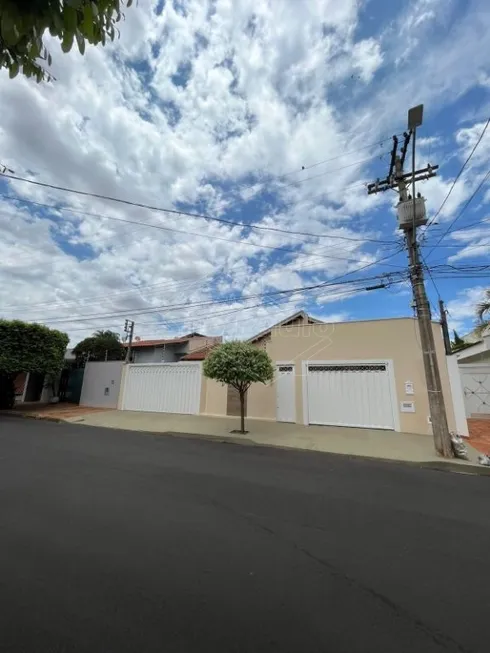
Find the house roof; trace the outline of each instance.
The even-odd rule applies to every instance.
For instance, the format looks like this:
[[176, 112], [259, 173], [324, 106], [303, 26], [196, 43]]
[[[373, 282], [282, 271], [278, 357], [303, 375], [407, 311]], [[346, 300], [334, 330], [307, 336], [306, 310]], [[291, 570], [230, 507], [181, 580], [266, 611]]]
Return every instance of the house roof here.
[[[189, 341], [189, 337], [181, 337], [179, 338], [164, 339], [146, 340], [133, 340], [131, 345], [132, 349], [136, 348], [161, 346], [169, 344], [174, 344], [185, 343]], [[127, 347], [129, 343], [123, 343], [123, 346]]]
[[[192, 332], [183, 336], [174, 338], [161, 339], [145, 340], [133, 340], [132, 345], [131, 344], [132, 349], [136, 348], [145, 347], [150, 347], [161, 346], [169, 344], [182, 344], [188, 342], [191, 338], [196, 337], [208, 337], [196, 332]], [[127, 347], [129, 343], [123, 343], [123, 346]]]
[[323, 322], [310, 316], [305, 312], [305, 311], [301, 310], [286, 318], [266, 329], [257, 334], [247, 341], [251, 343], [267, 335], [275, 328], [285, 326], [301, 317], [303, 317], [306, 322], [310, 324], [322, 324]]
[[186, 355], [181, 358], [181, 361], [198, 361], [205, 360], [212, 349], [221, 344], [221, 342], [213, 342]]

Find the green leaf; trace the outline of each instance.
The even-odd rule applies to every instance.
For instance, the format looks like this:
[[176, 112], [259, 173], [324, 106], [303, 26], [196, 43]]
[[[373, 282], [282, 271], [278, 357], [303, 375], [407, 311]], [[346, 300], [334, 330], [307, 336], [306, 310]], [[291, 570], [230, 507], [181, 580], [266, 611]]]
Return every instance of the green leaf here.
[[19, 34], [15, 26], [14, 20], [10, 14], [6, 11], [4, 11], [1, 16], [1, 35], [6, 44], [11, 46], [16, 44], [19, 39]]
[[93, 25], [94, 17], [91, 4], [86, 4], [83, 9], [83, 18], [81, 26], [82, 32], [86, 38], [90, 41], [93, 39], [94, 33]]
[[73, 33], [67, 32], [65, 32], [61, 46], [64, 53], [65, 52], [66, 53], [70, 51], [73, 43]]
[[93, 15], [95, 17], [97, 17], [99, 12], [98, 13], [98, 8], [95, 2], [93, 2], [91, 3]]
[[83, 36], [79, 31], [77, 29], [75, 34], [80, 54], [84, 55], [85, 49], [85, 40]]
[[69, 6], [65, 6], [63, 13], [63, 20], [65, 29], [73, 34], [77, 27], [77, 11], [73, 8]]
[[16, 77], [19, 71], [19, 65], [17, 61], [13, 61], [10, 65], [9, 70], [9, 77], [12, 79]]

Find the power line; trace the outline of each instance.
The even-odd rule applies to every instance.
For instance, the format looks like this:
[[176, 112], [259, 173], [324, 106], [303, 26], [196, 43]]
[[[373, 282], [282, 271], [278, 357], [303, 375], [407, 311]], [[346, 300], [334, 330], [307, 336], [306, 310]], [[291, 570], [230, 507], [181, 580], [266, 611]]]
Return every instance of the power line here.
[[[226, 242], [230, 242], [259, 249], [266, 249], [274, 251], [278, 251], [297, 256], [316, 257], [335, 260], [344, 260], [350, 262], [357, 262], [358, 259], [321, 254], [311, 254], [283, 247], [279, 247], [268, 245], [261, 243], [251, 243], [244, 240], [225, 238], [208, 234], [194, 232], [187, 230], [181, 230], [164, 226], [121, 218], [113, 216], [99, 215], [98, 217], [102, 219], [112, 220], [118, 222], [143, 226], [160, 230], [183, 234], [187, 236], [192, 235]], [[289, 233], [285, 230], [280, 230], [284, 233]], [[304, 245], [308, 243], [300, 242]], [[22, 202], [23, 200], [17, 200]]]
[[[138, 208], [143, 208], [152, 211], [161, 212], [181, 216], [185, 216], [197, 219], [202, 219], [216, 222], [230, 226], [282, 233], [290, 235], [291, 234], [317, 238], [326, 238], [330, 236], [323, 234], [319, 234], [295, 231], [273, 227], [268, 227], [254, 223], [244, 223], [211, 216], [204, 214], [193, 213], [181, 210], [166, 208], [140, 203], [101, 194], [69, 188], [12, 175], [3, 174], [2, 176], [6, 178], [36, 185], [42, 187], [63, 192], [110, 201]], [[30, 200], [9, 197], [17, 201], [25, 201], [28, 203], [36, 203]], [[116, 219], [115, 217], [103, 216], [109, 219]], [[58, 207], [49, 206], [60, 211]], [[136, 224], [142, 224], [144, 223], [133, 222]]]
[[[264, 226], [252, 223], [251, 224], [229, 221], [222, 219], [210, 217], [203, 215], [148, 207], [144, 207], [152, 211], [170, 212], [183, 215], [190, 217], [216, 221], [229, 225], [259, 230], [275, 232], [290, 235], [297, 235], [314, 238], [322, 238], [339, 239], [354, 242], [368, 242], [384, 244], [392, 244], [392, 241], [377, 239], [347, 237], [335, 234], [322, 234], [290, 230]], [[0, 197], [9, 200], [39, 206], [57, 211], [66, 211], [75, 214], [80, 214], [102, 219], [117, 220], [145, 227], [159, 228], [163, 230], [172, 231], [179, 233], [198, 235], [210, 238], [218, 238], [211, 235], [197, 234], [168, 227], [124, 219], [67, 207], [62, 207], [0, 193]], [[113, 200], [119, 202], [124, 200]]]
[[456, 217], [452, 221], [444, 232], [439, 238], [436, 244], [432, 246], [431, 250], [427, 255], [427, 259], [435, 248], [450, 231], [452, 227], [456, 222], [464, 213], [474, 198], [478, 193], [482, 187], [486, 182], [490, 176], [490, 169], [484, 177], [478, 186], [472, 194]]
[[302, 179], [291, 182], [287, 184], [283, 184], [282, 188], [299, 184], [300, 183], [321, 177], [332, 172], [337, 172], [337, 171], [356, 166], [371, 161], [375, 159], [380, 159], [389, 152], [385, 152], [380, 155], [378, 154], [374, 156], [340, 167], [336, 168], [335, 171], [331, 170], [315, 175]]
[[278, 294], [291, 293], [295, 293], [336, 284], [341, 280], [355, 272], [359, 272], [375, 265], [384, 264], [384, 261], [400, 253], [402, 248], [400, 247], [396, 251], [385, 256], [346, 273], [344, 273], [326, 282], [293, 289], [255, 295], [250, 295], [247, 297], [235, 297], [211, 301], [192, 303], [186, 303], [178, 305], [164, 305], [142, 310], [136, 310], [128, 309], [107, 314], [92, 314], [84, 317], [75, 315], [68, 317], [42, 320], [51, 323], [77, 321], [90, 321], [93, 319], [109, 319], [113, 317], [127, 316], [129, 314], [134, 315], [151, 314], [157, 312], [172, 310], [183, 310], [200, 306], [213, 305], [236, 301], [246, 301], [251, 298], [256, 297], [266, 297]]
[[426, 262], [424, 257], [420, 251], [420, 256], [431, 281], [433, 285], [439, 300], [441, 299], [441, 294], [440, 296], [439, 290], [432, 275], [431, 271]]
[[[194, 315], [190, 318], [185, 318], [178, 320], [174, 320], [174, 324], [187, 323], [185, 322], [204, 321], [216, 317], [216, 316], [229, 315], [259, 307], [280, 306], [281, 299], [277, 300], [269, 297], [269, 301], [256, 303], [250, 306], [244, 306], [226, 310], [224, 311]], [[355, 279], [344, 283], [348, 284], [353, 283], [365, 283], [372, 280], [384, 280], [387, 285], [391, 285], [404, 282], [404, 278], [397, 279], [387, 278], [382, 275], [378, 275], [375, 277], [364, 277], [360, 279]], [[333, 284], [332, 289], [335, 296], [343, 297], [348, 294], [360, 292], [368, 289], [361, 286], [343, 290], [339, 289], [335, 289], [335, 286], [345, 284]], [[70, 329], [70, 332], [85, 331], [96, 327], [83, 327], [78, 329]], [[148, 325], [155, 326], [155, 322], [150, 322], [144, 323], [138, 322], [137, 327]], [[325, 287], [321, 286], [312, 292], [318, 292]], [[106, 328], [114, 328], [112, 325], [106, 324]], [[290, 297], [285, 297], [283, 301], [290, 300]], [[216, 329], [221, 324], [212, 326]], [[227, 320], [223, 325], [230, 324]], [[96, 328], [101, 328], [100, 323]], [[257, 319], [256, 315], [255, 317], [249, 319]], [[147, 335], [146, 339], [151, 339]], [[171, 322], [166, 325], [170, 326]]]
[[369, 144], [343, 153], [317, 162], [309, 165], [304, 166], [300, 169], [296, 169], [273, 177], [269, 180], [265, 181], [259, 181], [254, 184], [240, 187], [240, 190], [244, 190], [252, 187], [256, 185], [263, 185], [272, 181], [277, 181], [297, 173], [317, 167], [331, 161], [337, 160], [342, 157], [362, 151], [379, 145], [381, 148], [383, 143], [393, 138], [390, 136]]
[[[435, 221], [445, 205], [451, 194], [456, 184], [479, 145], [490, 123], [490, 118], [488, 118], [483, 130], [478, 139], [472, 150], [460, 169], [443, 201], [441, 205], [436, 213], [432, 218], [427, 225], [428, 227]], [[426, 232], [425, 230], [424, 236]]]

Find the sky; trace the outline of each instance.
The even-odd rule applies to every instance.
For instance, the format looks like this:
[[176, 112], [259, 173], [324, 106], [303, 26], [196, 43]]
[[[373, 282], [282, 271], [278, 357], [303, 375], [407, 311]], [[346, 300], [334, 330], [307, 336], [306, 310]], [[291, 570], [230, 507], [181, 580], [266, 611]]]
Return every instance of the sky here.
[[[490, 127], [440, 210], [458, 172], [479, 139], [490, 116], [490, 8], [485, 0], [417, 0], [411, 2], [372, 0], [142, 0], [127, 9], [115, 43], [63, 54], [57, 41], [46, 34], [45, 43], [52, 56], [53, 81], [40, 83], [0, 71], [0, 163], [28, 182], [0, 176], [0, 317], [41, 322], [69, 333], [72, 346], [98, 328], [122, 333], [125, 319], [135, 320], [135, 336], [160, 339], [193, 331], [230, 338], [247, 338], [300, 309], [329, 322], [413, 316], [411, 292], [406, 280], [407, 255], [396, 219], [397, 194], [393, 191], [368, 196], [366, 184], [387, 175], [393, 136], [406, 130], [408, 108], [424, 103], [424, 122], [417, 132], [416, 166], [439, 165], [436, 177], [418, 184], [433, 222], [422, 235], [422, 257], [432, 273], [426, 285], [434, 309], [440, 296], [448, 305], [450, 327], [464, 334], [474, 326], [475, 305], [489, 286], [488, 271], [456, 271], [454, 267], [487, 265], [490, 248], [490, 181], [486, 179], [490, 156]], [[121, 199], [128, 204], [33, 184], [29, 181]], [[365, 290], [383, 283], [385, 289]], [[135, 204], [173, 211], [151, 210]]]

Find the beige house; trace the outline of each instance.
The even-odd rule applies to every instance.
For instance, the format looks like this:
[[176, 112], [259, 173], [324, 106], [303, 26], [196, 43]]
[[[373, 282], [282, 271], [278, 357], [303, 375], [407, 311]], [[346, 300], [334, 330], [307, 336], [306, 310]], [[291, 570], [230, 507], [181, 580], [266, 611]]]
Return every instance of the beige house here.
[[[319, 424], [383, 429], [423, 434], [431, 434], [428, 399], [417, 320], [410, 318], [387, 319], [324, 324], [301, 311], [255, 336], [250, 341], [268, 352], [276, 367], [276, 377], [270, 385], [254, 384], [248, 392], [246, 410], [248, 417], [306, 424]], [[203, 377], [200, 401], [200, 414], [221, 416], [237, 414], [238, 406], [235, 395], [229, 388]], [[434, 322], [433, 327], [450, 430], [454, 430], [455, 424], [448, 372], [440, 325]]]

